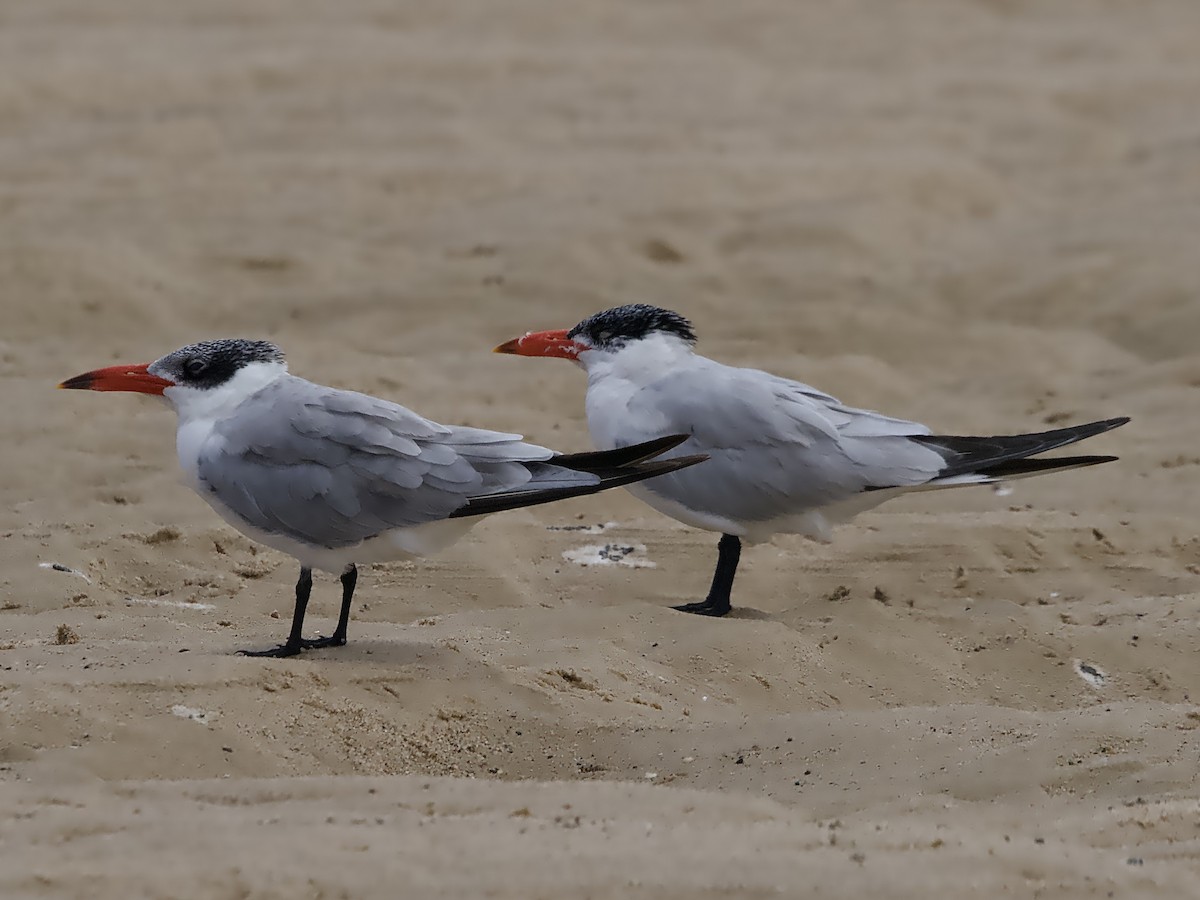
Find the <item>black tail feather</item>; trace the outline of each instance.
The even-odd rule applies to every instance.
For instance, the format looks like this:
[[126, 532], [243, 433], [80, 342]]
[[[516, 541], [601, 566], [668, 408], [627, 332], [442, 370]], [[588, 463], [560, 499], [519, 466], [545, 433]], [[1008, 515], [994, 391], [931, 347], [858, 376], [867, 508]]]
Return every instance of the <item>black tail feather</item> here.
[[[1039, 433], [985, 437], [934, 435], [914, 435], [911, 440], [925, 444], [939, 451], [945, 457], [947, 465], [937, 476], [943, 478], [972, 473], [995, 475], [1029, 474], [1042, 468], [1050, 469], [1061, 467], [1062, 460], [1044, 460], [1045, 466], [1026, 466], [1013, 473], [1003, 469], [1005, 464], [1056, 449], [1111, 430], [1129, 422], [1129, 417], [1121, 417]], [[1096, 458], [1096, 462], [1109, 461], [1112, 457]]]

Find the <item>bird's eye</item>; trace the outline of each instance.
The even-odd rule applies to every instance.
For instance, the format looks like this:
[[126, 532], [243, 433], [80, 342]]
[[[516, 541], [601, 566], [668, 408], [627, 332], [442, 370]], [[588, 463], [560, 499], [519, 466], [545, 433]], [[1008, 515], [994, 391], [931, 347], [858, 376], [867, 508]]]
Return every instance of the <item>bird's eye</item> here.
[[596, 336], [597, 341], [602, 343], [607, 341], [613, 337], [613, 332], [606, 330], [599, 332]]
[[190, 359], [185, 362], [183, 367], [186, 374], [193, 378], [202, 375], [208, 367], [208, 362], [201, 358], [196, 357]]

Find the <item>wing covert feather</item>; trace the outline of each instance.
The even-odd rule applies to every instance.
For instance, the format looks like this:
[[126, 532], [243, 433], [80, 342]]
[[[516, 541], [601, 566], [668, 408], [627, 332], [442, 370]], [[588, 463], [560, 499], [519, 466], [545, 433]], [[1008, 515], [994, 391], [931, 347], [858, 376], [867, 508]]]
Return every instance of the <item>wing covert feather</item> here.
[[[364, 395], [327, 388], [288, 375], [247, 399], [232, 416], [218, 424], [199, 451], [199, 478], [224, 504], [256, 528], [325, 547], [347, 547], [391, 529], [441, 520], [479, 496], [521, 488], [535, 478], [530, 466], [553, 457], [553, 450], [522, 442], [519, 436], [470, 428], [450, 428], [425, 419], [404, 407]], [[591, 476], [565, 472], [578, 481]]]

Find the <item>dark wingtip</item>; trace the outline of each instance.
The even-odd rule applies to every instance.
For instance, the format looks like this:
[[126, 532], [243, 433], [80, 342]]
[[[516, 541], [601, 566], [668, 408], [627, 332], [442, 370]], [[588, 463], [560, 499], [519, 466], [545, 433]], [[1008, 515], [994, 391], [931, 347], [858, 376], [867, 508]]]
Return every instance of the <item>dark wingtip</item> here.
[[996, 465], [978, 470], [978, 474], [1001, 479], [1048, 473], [1056, 471], [1084, 468], [1118, 461], [1120, 457], [1109, 455], [1100, 456], [1046, 457], [1027, 458], [1007, 461]]
[[933, 447], [942, 453], [948, 464], [939, 474], [939, 478], [946, 478], [954, 475], [984, 472], [1009, 461], [1023, 459], [1045, 453], [1108, 432], [1129, 422], [1130, 417], [1115, 417], [1036, 433], [990, 436], [914, 435], [910, 440]]
[[553, 460], [556, 464], [582, 471], [588, 471], [634, 465], [657, 457], [687, 440], [691, 436], [687, 434], [675, 434], [654, 439], [641, 443], [611, 450], [593, 451], [560, 455]]
[[85, 373], [65, 380], [57, 385], [57, 389], [77, 389], [86, 390], [91, 389], [94, 383], [94, 378], [92, 373]]
[[710, 459], [709, 454], [696, 454], [687, 456], [663, 460], [656, 459], [638, 464], [635, 468], [644, 473], [652, 471], [656, 474], [663, 474], [692, 466]]
[[[667, 460], [656, 459], [631, 465], [612, 467], [598, 473], [599, 481], [589, 484], [540, 490], [520, 490], [470, 499], [466, 505], [451, 513], [450, 518], [482, 515], [512, 509], [532, 506], [564, 499], [589, 495], [612, 488], [624, 486], [703, 462], [710, 458], [705, 454], [696, 454]], [[561, 464], [562, 456], [553, 460], [554, 464]]]
[[649, 459], [659, 455], [679, 445], [688, 440], [692, 436], [689, 434], [672, 434], [647, 442], [643, 446], [647, 456], [643, 458]]

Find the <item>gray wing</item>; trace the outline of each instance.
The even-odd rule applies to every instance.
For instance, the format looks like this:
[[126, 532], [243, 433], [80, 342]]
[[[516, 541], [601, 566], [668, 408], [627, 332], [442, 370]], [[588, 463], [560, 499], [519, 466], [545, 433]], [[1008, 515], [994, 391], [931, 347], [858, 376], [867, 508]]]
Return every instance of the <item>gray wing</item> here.
[[570, 471], [546, 462], [556, 455], [552, 450], [523, 442], [519, 435], [440, 425], [396, 404], [353, 392], [339, 391], [286, 375], [242, 403], [232, 416], [218, 424], [199, 452], [199, 480], [224, 504], [257, 529], [332, 548], [350, 546], [391, 529], [422, 524], [446, 518], [474, 498], [530, 485], [549, 488], [599, 482], [597, 475]]
[[711, 457], [704, 465], [668, 474], [647, 483], [644, 488], [695, 509], [742, 521], [763, 521], [842, 501], [869, 488], [923, 484], [944, 468], [944, 458], [933, 449], [913, 442], [910, 436], [929, 433], [926, 426], [843, 405], [840, 401], [809, 386], [756, 370], [736, 368], [715, 364], [674, 372], [632, 394], [628, 408], [617, 413], [623, 420], [622, 432], [633, 442], [645, 439], [637, 425], [655, 433], [690, 433], [692, 437], [677, 448], [674, 453], [707, 453]]

